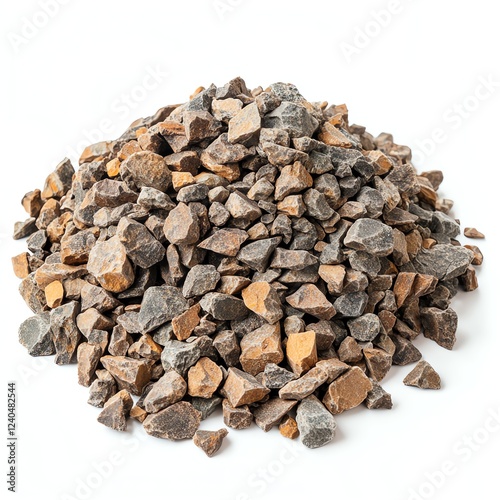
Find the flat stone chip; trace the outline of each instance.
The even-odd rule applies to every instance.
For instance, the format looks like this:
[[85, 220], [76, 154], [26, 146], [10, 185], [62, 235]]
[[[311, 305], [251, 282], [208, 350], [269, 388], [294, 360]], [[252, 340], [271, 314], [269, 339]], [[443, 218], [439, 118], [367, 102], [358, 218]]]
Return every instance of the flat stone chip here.
[[285, 414], [286, 415], [297, 403], [297, 401], [292, 401], [283, 399], [281, 398], [272, 398], [256, 408], [253, 412], [255, 422], [264, 432], [268, 432], [273, 427], [279, 424]]
[[233, 407], [237, 407], [250, 404], [259, 401], [271, 391], [261, 384], [260, 384], [256, 378], [251, 375], [231, 366], [228, 371], [228, 375], [221, 392], [229, 401]]
[[159, 438], [175, 440], [192, 439], [201, 421], [201, 413], [197, 410], [189, 403], [185, 401], [181, 401], [170, 406], [156, 413], [150, 415], [143, 421], [143, 427], [148, 434]]

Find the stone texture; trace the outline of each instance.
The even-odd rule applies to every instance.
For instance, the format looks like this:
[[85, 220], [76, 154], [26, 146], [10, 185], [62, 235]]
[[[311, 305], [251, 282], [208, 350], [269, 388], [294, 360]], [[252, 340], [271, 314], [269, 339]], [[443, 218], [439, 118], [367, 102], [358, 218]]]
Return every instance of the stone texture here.
[[194, 444], [203, 450], [208, 457], [212, 457], [220, 448], [224, 439], [228, 433], [227, 429], [224, 428], [217, 431], [202, 431], [198, 430], [195, 434], [193, 440]]
[[130, 179], [138, 188], [147, 187], [151, 187], [163, 192], [167, 190], [171, 182], [171, 173], [163, 157], [157, 154], [147, 151], [139, 151], [129, 156], [126, 160], [121, 163], [120, 168], [121, 176], [126, 180]]
[[159, 380], [155, 382], [151, 389], [147, 394], [144, 400], [144, 408], [148, 414], [155, 413], [181, 400], [187, 392], [187, 385], [183, 378], [175, 371], [171, 371], [164, 374]]
[[27, 350], [31, 356], [44, 356], [53, 355], [55, 351], [54, 343], [52, 339], [52, 334], [50, 320], [50, 316], [48, 312], [27, 318], [19, 327], [19, 341]]
[[255, 422], [264, 432], [268, 432], [273, 427], [279, 424], [284, 415], [285, 415], [298, 403], [295, 401], [289, 401], [279, 398], [272, 398], [256, 408], [253, 412]]
[[280, 320], [283, 316], [283, 313], [280, 300], [277, 292], [268, 282], [254, 282], [242, 291], [242, 296], [244, 303], [247, 308], [265, 319], [268, 323], [273, 324]]
[[267, 324], [245, 335], [240, 342], [241, 354], [239, 360], [244, 371], [254, 376], [263, 371], [269, 363], [279, 364], [284, 357], [281, 345], [280, 323]]
[[192, 439], [201, 421], [201, 413], [195, 409], [189, 402], [181, 401], [170, 406], [156, 413], [150, 415], [143, 421], [143, 427], [148, 434], [155, 437], [174, 440]]
[[313, 331], [308, 331], [289, 335], [286, 347], [286, 357], [289, 364], [295, 374], [300, 376], [314, 366], [318, 360], [316, 346], [316, 333]]
[[378, 383], [372, 380], [372, 390], [368, 392], [367, 397], [364, 402], [365, 406], [369, 409], [391, 409], [393, 405], [391, 395], [384, 390]]
[[102, 424], [114, 430], [122, 431], [126, 431], [127, 427], [127, 419], [130, 413], [130, 411], [133, 405], [133, 401], [128, 391], [122, 390], [110, 398], [104, 405], [104, 407], [97, 419]]
[[77, 352], [78, 372], [78, 383], [86, 387], [90, 386], [92, 381], [102, 353], [102, 348], [98, 345], [93, 345], [89, 343], [83, 343], [79, 345]]
[[223, 376], [221, 368], [209, 358], [203, 357], [193, 366], [188, 370], [188, 391], [189, 395], [194, 397], [211, 398], [217, 390], [223, 378]]
[[229, 295], [223, 294], [216, 292], [212, 292], [207, 294], [201, 299], [200, 304], [201, 308], [218, 320], [234, 320], [243, 319], [248, 314], [248, 310], [245, 306], [242, 300]]
[[52, 310], [50, 314], [50, 326], [56, 353], [55, 360], [56, 364], [69, 364], [72, 360], [81, 337], [81, 334], [76, 324], [76, 318], [80, 309], [79, 303], [75, 301], [71, 301]]
[[380, 333], [381, 324], [377, 315], [370, 313], [348, 321], [347, 323], [351, 336], [360, 341], [365, 342], [369, 342], [375, 339], [375, 337]]
[[394, 240], [393, 233], [390, 227], [375, 219], [359, 219], [351, 226], [346, 235], [344, 242], [347, 247], [357, 250], [361, 250], [377, 256], [386, 256], [392, 254], [394, 247]]
[[325, 445], [332, 441], [335, 436], [337, 425], [335, 420], [331, 413], [329, 413], [325, 407], [315, 396], [311, 395], [298, 404], [296, 421], [299, 430], [301, 443], [310, 448], [317, 448]]
[[267, 388], [260, 384], [255, 377], [236, 368], [232, 367], [228, 369], [228, 375], [221, 391], [233, 407], [237, 407], [250, 404], [259, 401], [270, 392]]
[[421, 316], [424, 329], [424, 336], [433, 340], [441, 346], [449, 350], [453, 349], [456, 339], [456, 333], [458, 325], [458, 317], [455, 311], [450, 308], [443, 310], [433, 307], [421, 309]]
[[286, 301], [294, 308], [321, 319], [330, 320], [336, 313], [335, 307], [328, 301], [323, 293], [313, 284], [304, 284], [295, 293], [286, 297]]
[[428, 362], [421, 360], [409, 374], [405, 378], [403, 382], [408, 386], [412, 386], [424, 389], [441, 389], [441, 380], [438, 374]]
[[222, 403], [223, 417], [225, 425], [231, 428], [239, 430], [244, 429], [250, 427], [253, 421], [253, 415], [247, 405], [240, 406], [236, 408], [232, 406], [228, 399], [224, 399]]
[[151, 376], [151, 371], [150, 364], [145, 360], [138, 360], [122, 356], [111, 356], [107, 355], [102, 357], [100, 361], [104, 367], [115, 379], [119, 388], [124, 389], [135, 395], [140, 395], [143, 389], [150, 380]]
[[283, 419], [279, 426], [279, 430], [281, 435], [289, 439], [295, 439], [299, 436], [299, 432], [297, 423], [295, 419], [287, 415]]
[[355, 366], [351, 368], [344, 374], [339, 377], [331, 383], [323, 399], [323, 403], [330, 412], [335, 415], [356, 407], [366, 399], [368, 393], [373, 387], [369, 378], [365, 375], [361, 369]]

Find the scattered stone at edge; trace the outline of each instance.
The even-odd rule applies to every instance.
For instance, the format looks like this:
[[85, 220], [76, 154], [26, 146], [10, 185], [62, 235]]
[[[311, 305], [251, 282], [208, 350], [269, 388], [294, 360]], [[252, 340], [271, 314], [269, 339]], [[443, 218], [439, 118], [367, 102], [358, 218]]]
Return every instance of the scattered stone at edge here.
[[375, 380], [371, 380], [373, 386], [371, 391], [369, 391], [366, 399], [364, 403], [368, 409], [391, 409], [393, 405], [391, 395], [384, 390]]
[[101, 358], [101, 362], [104, 367], [115, 379], [120, 389], [125, 389], [135, 395], [141, 395], [143, 389], [149, 382], [151, 378], [151, 366], [149, 362], [143, 359], [139, 360], [122, 356], [114, 356], [106, 355]]
[[189, 403], [185, 401], [181, 401], [170, 406], [154, 414], [150, 415], [144, 420], [143, 425], [147, 433], [155, 437], [174, 440], [191, 439], [198, 428], [201, 421], [201, 413], [197, 410]]
[[279, 425], [279, 430], [281, 435], [285, 437], [293, 440], [299, 437], [299, 433], [298, 426], [296, 420], [292, 417], [287, 414]]
[[484, 239], [485, 237], [486, 236], [475, 228], [470, 228], [468, 227], [464, 229], [464, 234], [467, 238], [474, 239]]
[[90, 386], [89, 393], [88, 404], [97, 407], [102, 408], [106, 402], [112, 396], [116, 393], [117, 388], [115, 380], [107, 370], [102, 369], [100, 370], [95, 370], [96, 378]]
[[439, 375], [429, 363], [423, 360], [421, 360], [409, 374], [405, 378], [403, 382], [408, 386], [413, 386], [424, 389], [441, 389], [441, 380]]
[[325, 445], [332, 441], [335, 436], [337, 425], [333, 416], [315, 396], [311, 395], [299, 403], [297, 410], [297, 415], [296, 419], [301, 441], [307, 448], [317, 448]]
[[298, 402], [294, 400], [288, 400], [280, 398], [272, 398], [257, 407], [253, 412], [255, 422], [264, 432], [268, 432], [273, 427], [279, 424], [285, 414], [286, 415]]
[[196, 431], [194, 436], [193, 441], [195, 445], [203, 450], [208, 457], [212, 457], [220, 448], [222, 444], [223, 440], [228, 434], [228, 430], [224, 428], [216, 431], [204, 431], [200, 430]]
[[127, 419], [133, 405], [133, 401], [128, 391], [126, 390], [122, 390], [114, 395], [104, 404], [104, 407], [97, 419], [102, 424], [114, 430], [125, 431], [127, 427]]
[[54, 343], [52, 339], [52, 335], [50, 321], [50, 314], [46, 312], [35, 316], [30, 317], [24, 321], [19, 328], [19, 341], [28, 351], [31, 356], [46, 356], [53, 355], [55, 351]]
[[224, 399], [222, 403], [223, 417], [225, 425], [231, 428], [239, 430], [247, 428], [251, 426], [253, 419], [253, 415], [248, 406], [249, 405], [245, 405], [237, 407], [236, 408], [232, 406], [228, 399]]

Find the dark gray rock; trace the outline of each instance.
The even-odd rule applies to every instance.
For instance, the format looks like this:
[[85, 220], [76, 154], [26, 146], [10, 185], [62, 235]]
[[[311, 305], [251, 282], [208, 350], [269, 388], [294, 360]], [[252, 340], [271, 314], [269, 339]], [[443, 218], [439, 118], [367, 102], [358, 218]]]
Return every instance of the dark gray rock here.
[[54, 343], [52, 339], [52, 335], [50, 323], [50, 315], [46, 312], [26, 319], [19, 327], [19, 341], [28, 351], [31, 356], [42, 356], [51, 355], [55, 353]]
[[312, 395], [301, 401], [298, 407], [296, 420], [300, 434], [300, 439], [303, 444], [309, 448], [317, 448], [325, 445], [332, 441], [335, 435], [337, 425], [333, 416], [315, 396]]
[[394, 241], [392, 229], [388, 226], [378, 220], [364, 218], [357, 220], [347, 232], [344, 242], [347, 247], [357, 250], [362, 250], [377, 256], [386, 256], [391, 254], [394, 248]]
[[351, 336], [355, 338], [356, 340], [364, 342], [371, 342], [380, 333], [381, 324], [377, 315], [369, 313], [349, 321], [347, 323]]
[[263, 272], [266, 271], [269, 259], [272, 254], [281, 242], [281, 236], [272, 238], [260, 240], [250, 243], [241, 249], [237, 255], [237, 259], [247, 265], [252, 269], [259, 272]]
[[216, 320], [234, 320], [243, 319], [249, 312], [242, 300], [230, 295], [214, 292], [212, 292], [205, 295], [200, 301], [200, 305], [202, 309], [213, 316]]
[[161, 356], [161, 361], [166, 373], [167, 372], [174, 370], [182, 376], [185, 377], [189, 368], [195, 364], [201, 358], [201, 350], [197, 343], [189, 343], [172, 340], [165, 343]]
[[185, 298], [203, 295], [215, 289], [220, 279], [220, 274], [213, 265], [203, 265], [199, 264], [191, 268], [186, 277], [183, 287], [182, 292]]
[[471, 263], [474, 256], [472, 252], [464, 247], [457, 246], [451, 245], [436, 245], [430, 249], [422, 249], [417, 255], [413, 262], [414, 267], [419, 273], [432, 275], [441, 280], [449, 280], [460, 276], [464, 274]]
[[368, 302], [368, 295], [364, 292], [357, 292], [354, 293], [343, 295], [337, 298], [334, 303], [334, 306], [338, 314], [343, 317], [358, 317], [362, 315], [366, 306]]

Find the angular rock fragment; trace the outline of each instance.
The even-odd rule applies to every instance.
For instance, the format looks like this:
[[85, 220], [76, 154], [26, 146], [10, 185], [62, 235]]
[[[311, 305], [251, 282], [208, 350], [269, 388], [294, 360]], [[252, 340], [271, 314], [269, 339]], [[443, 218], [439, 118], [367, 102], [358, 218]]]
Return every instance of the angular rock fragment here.
[[283, 418], [283, 419], [279, 426], [279, 430], [281, 435], [290, 439], [295, 439], [299, 436], [299, 432], [296, 420], [288, 415]]
[[220, 279], [220, 274], [213, 265], [196, 265], [190, 269], [186, 277], [182, 291], [185, 298], [204, 295], [209, 292], [215, 289]]
[[201, 413], [195, 409], [189, 402], [181, 401], [170, 406], [156, 413], [150, 415], [143, 421], [143, 427], [148, 434], [159, 438], [175, 440], [190, 439], [193, 437], [201, 421]]
[[314, 366], [318, 360], [316, 346], [316, 333], [313, 331], [306, 331], [308, 332], [297, 333], [289, 335], [286, 347], [286, 354], [287, 360], [294, 373], [299, 376], [300, 376]]
[[267, 388], [260, 384], [255, 377], [236, 368], [232, 367], [228, 369], [228, 375], [221, 391], [233, 407], [237, 407], [250, 404], [259, 401], [270, 392]]
[[458, 323], [458, 317], [456, 313], [453, 309], [449, 308], [443, 310], [433, 307], [421, 309], [421, 316], [424, 329], [424, 336], [433, 340], [441, 346], [449, 350], [453, 349], [456, 339], [456, 334]]
[[154, 188], [160, 191], [165, 192], [168, 188], [171, 182], [171, 173], [163, 157], [155, 153], [147, 151], [141, 151], [131, 154], [120, 166], [121, 177], [125, 180], [129, 179], [134, 183], [137, 188], [148, 187]]
[[128, 391], [126, 390], [122, 390], [114, 395], [104, 404], [104, 407], [97, 419], [102, 424], [114, 430], [125, 431], [127, 427], [127, 419], [130, 413], [130, 411], [133, 405], [133, 401]]
[[212, 457], [220, 448], [224, 439], [228, 433], [227, 429], [221, 429], [217, 431], [202, 431], [198, 430], [195, 434], [193, 440], [194, 444], [200, 448], [205, 452], [208, 457]]
[[280, 398], [272, 398], [256, 408], [253, 412], [255, 422], [264, 432], [268, 432], [273, 427], [279, 424], [284, 415], [288, 413], [297, 403], [297, 401], [289, 401], [284, 399]]
[[202, 309], [213, 316], [214, 319], [227, 321], [242, 319], [248, 314], [248, 310], [245, 306], [243, 301], [230, 295], [214, 292], [212, 292], [205, 295], [200, 302], [200, 305]]
[[151, 365], [145, 360], [138, 360], [122, 356], [111, 356], [107, 355], [102, 357], [100, 360], [105, 369], [114, 377], [120, 389], [125, 389], [135, 395], [140, 395], [143, 389], [150, 380], [151, 376]]
[[90, 384], [88, 403], [101, 409], [107, 401], [116, 393], [116, 382], [109, 372], [101, 369], [95, 372], [97, 378]]
[[217, 390], [223, 378], [222, 372], [219, 366], [207, 357], [203, 357], [193, 366], [188, 370], [188, 391], [189, 395], [194, 397], [211, 398]]
[[69, 364], [72, 360], [81, 337], [81, 334], [76, 324], [76, 318], [80, 309], [79, 303], [75, 301], [71, 301], [52, 310], [50, 314], [50, 325], [56, 353], [55, 360], [56, 364]]
[[201, 412], [202, 416], [202, 420], [204, 420], [214, 412], [222, 403], [222, 398], [218, 397], [219, 396], [215, 396], [210, 398], [201, 398], [195, 397], [191, 399], [191, 403], [195, 409]]
[[31, 356], [44, 356], [53, 355], [55, 352], [54, 342], [53, 341], [49, 313], [42, 313], [27, 319], [19, 326], [19, 341], [28, 351]]
[[249, 409], [248, 405], [245, 405], [237, 407], [236, 408], [232, 406], [228, 399], [224, 399], [222, 403], [223, 415], [224, 422], [228, 427], [239, 430], [240, 429], [244, 429], [250, 427], [253, 421], [253, 415]]
[[302, 400], [314, 392], [319, 387], [328, 380], [328, 373], [320, 367], [316, 366], [298, 379], [289, 382], [279, 390], [279, 397], [285, 400]]
[[421, 360], [409, 374], [404, 378], [404, 385], [413, 386], [424, 389], [441, 389], [441, 378], [428, 362]]
[[347, 323], [351, 336], [360, 341], [365, 342], [371, 342], [379, 334], [381, 326], [380, 321], [377, 315], [370, 313], [348, 321]]
[[244, 231], [236, 229], [221, 229], [205, 240], [198, 244], [198, 247], [219, 254], [233, 257], [237, 255], [241, 245], [248, 239], [248, 234]]
[[183, 378], [175, 371], [169, 371], [156, 382], [154, 384], [152, 388], [147, 394], [143, 402], [144, 408], [148, 413], [155, 413], [181, 400], [187, 392], [187, 385]]
[[279, 366], [275, 363], [268, 363], [265, 367], [262, 379], [262, 383], [269, 389], [280, 389], [285, 386], [291, 381], [297, 379], [298, 377], [295, 373], [291, 372], [284, 368]]
[[93, 345], [89, 343], [83, 343], [79, 345], [77, 352], [78, 372], [78, 383], [86, 387], [90, 386], [92, 381], [102, 353], [101, 347], [97, 345]]
[[283, 313], [280, 300], [277, 292], [268, 282], [254, 282], [242, 291], [242, 297], [246, 307], [252, 311], [265, 319], [268, 323], [273, 324], [280, 320], [283, 316]]
[[197, 243], [199, 239], [200, 235], [199, 220], [197, 215], [192, 206], [189, 206], [184, 203], [179, 203], [174, 209], [170, 211], [168, 216], [165, 221], [164, 228], [165, 237], [170, 243], [178, 245], [187, 245]]
[[267, 324], [245, 335], [240, 343], [241, 353], [239, 360], [244, 371], [254, 376], [263, 371], [269, 363], [279, 364], [284, 357], [281, 345], [281, 335], [279, 322], [274, 324]]
[[394, 240], [393, 233], [390, 227], [375, 219], [358, 219], [347, 232], [344, 242], [347, 247], [364, 251], [377, 256], [386, 256], [391, 254], [394, 249]]
[[328, 320], [332, 318], [336, 313], [335, 307], [328, 301], [323, 293], [313, 284], [304, 284], [295, 293], [286, 297], [286, 301], [294, 308], [321, 319]]
[[337, 425], [332, 415], [315, 396], [311, 395], [298, 404], [296, 421], [300, 435], [300, 439], [303, 444], [309, 448], [317, 448], [325, 445], [332, 441], [335, 436]]
[[351, 368], [345, 373], [331, 383], [323, 399], [323, 403], [330, 412], [335, 415], [356, 407], [365, 400], [369, 391], [371, 391], [373, 386], [370, 380], [359, 367], [356, 366]]
[[372, 380], [372, 390], [368, 392], [367, 398], [365, 399], [364, 403], [368, 409], [391, 409], [393, 405], [391, 395], [384, 390], [378, 383]]

